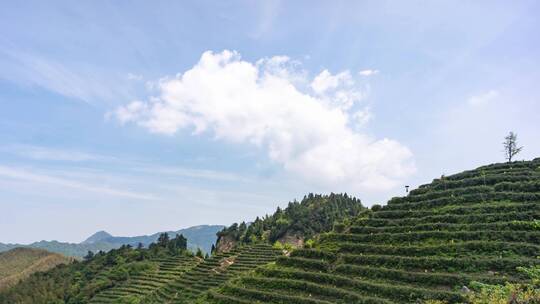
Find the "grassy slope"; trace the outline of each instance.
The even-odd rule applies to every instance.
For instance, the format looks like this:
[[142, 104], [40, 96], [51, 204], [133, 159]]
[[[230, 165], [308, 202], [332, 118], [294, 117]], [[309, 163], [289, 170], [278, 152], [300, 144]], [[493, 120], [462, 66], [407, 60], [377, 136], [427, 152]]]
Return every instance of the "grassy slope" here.
[[491, 165], [436, 180], [411, 192], [409, 196], [390, 200], [387, 206], [364, 214], [346, 225], [338, 225], [333, 232], [323, 235], [316, 249], [300, 249], [293, 252], [290, 257], [280, 257], [276, 263], [258, 269], [253, 273], [241, 277], [208, 294], [203, 303], [237, 304], [246, 303], [291, 303], [314, 304], [347, 303], [417, 303], [429, 299], [438, 299], [453, 303], [465, 302], [465, 295], [459, 291], [473, 281], [489, 283], [500, 283], [523, 280], [515, 267], [540, 264], [540, 195], [540, 158], [533, 161]]
[[62, 255], [39, 249], [27, 248], [16, 248], [0, 254], [0, 290], [8, 287], [16, 283], [20, 280], [29, 276], [33, 273], [39, 271], [45, 271], [54, 267], [59, 264], [65, 263], [69, 263], [71, 259]]
[[[76, 261], [67, 265], [60, 265], [44, 272], [37, 272], [10, 288], [0, 291], [0, 303], [16, 303], [21, 304], [54, 303], [79, 304], [86, 303], [97, 294], [103, 291], [112, 290], [119, 294], [127, 294], [132, 291], [135, 296], [140, 296], [175, 278], [180, 273], [196, 264], [197, 260], [189, 253], [179, 248], [170, 247], [168, 242], [167, 246], [154, 245], [151, 249], [135, 249], [125, 246], [106, 253], [98, 253], [91, 259], [85, 260], [80, 262]], [[111, 298], [110, 294], [105, 298]]]
[[[210, 258], [203, 261], [188, 271], [178, 276], [174, 280], [163, 286], [150, 295], [144, 298], [141, 303], [146, 304], [164, 303], [179, 304], [184, 304], [191, 303], [204, 293], [213, 288], [221, 286], [231, 279], [247, 272], [252, 271], [258, 267], [274, 261], [281, 255], [281, 251], [273, 248], [267, 244], [256, 244], [258, 245], [240, 246], [229, 252], [225, 253], [215, 254]], [[105, 303], [111, 303], [101, 301], [100, 304]]]
[[111, 288], [105, 289], [92, 298], [89, 303], [101, 304], [108, 303], [122, 303], [132, 301], [137, 301], [144, 297], [149, 295], [173, 281], [187, 271], [198, 265], [199, 259], [191, 256], [182, 255], [178, 256], [171, 256], [163, 258], [155, 258], [150, 261], [158, 267], [151, 268], [139, 274], [131, 276], [128, 280]]

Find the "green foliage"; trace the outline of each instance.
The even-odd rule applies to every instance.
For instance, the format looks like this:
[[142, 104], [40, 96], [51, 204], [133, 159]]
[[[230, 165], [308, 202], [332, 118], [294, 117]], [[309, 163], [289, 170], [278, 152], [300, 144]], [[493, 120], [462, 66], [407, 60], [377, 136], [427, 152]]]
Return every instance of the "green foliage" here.
[[327, 241], [364, 242], [379, 243], [391, 242], [396, 243], [408, 243], [434, 240], [443, 241], [482, 241], [480, 240], [491, 241], [520, 242], [527, 242], [535, 244], [540, 244], [540, 232], [534, 231], [507, 231], [486, 230], [482, 231], [429, 231], [414, 233], [382, 233], [370, 235], [366, 235], [342, 233], [331, 233], [323, 235], [321, 238]]
[[282, 243], [278, 241], [275, 241], [272, 247], [275, 249], [281, 250], [285, 249], [284, 248]]
[[533, 220], [531, 221], [513, 221], [512, 224], [514, 227], [523, 229], [540, 230], [540, 220]]
[[540, 246], [533, 244], [522, 242], [477, 241], [468, 241], [466, 242], [455, 242], [451, 243], [445, 242], [437, 244], [423, 244], [400, 246], [393, 244], [384, 244], [380, 245], [367, 243], [341, 242], [334, 246], [339, 246], [340, 252], [344, 253], [367, 254], [410, 256], [431, 256], [436, 255], [452, 257], [459, 257], [479, 255], [486, 256], [504, 257], [523, 256], [535, 256], [540, 255]]
[[[81, 262], [76, 261], [68, 265], [60, 265], [48, 271], [35, 273], [25, 280], [5, 291], [0, 293], [0, 303], [52, 303], [75, 304], [87, 303], [95, 295], [102, 291], [122, 284], [135, 276], [141, 275], [152, 270], [157, 266], [153, 260], [172, 256], [170, 248], [175, 248], [175, 255], [182, 251], [177, 246], [182, 243], [184, 250], [186, 242], [184, 237], [169, 240], [163, 237], [158, 244], [153, 244], [150, 249], [139, 248], [134, 249], [129, 246], [123, 246], [118, 249], [113, 249], [107, 253], [99, 252], [95, 254], [90, 254]], [[137, 298], [127, 297], [117, 303], [139, 303]]]
[[292, 245], [288, 243], [284, 243], [277, 241], [271, 246], [275, 249], [284, 250], [289, 252], [293, 250], [293, 246]]
[[195, 255], [196, 256], [199, 258], [204, 259], [204, 255], [201, 249], [199, 248], [198, 248]]
[[523, 265], [533, 265], [538, 262], [533, 259], [527, 258], [517, 258], [479, 257], [474, 259], [468, 258], [459, 258], [435, 256], [418, 257], [398, 256], [374, 255], [358, 255], [342, 254], [341, 259], [345, 264], [362, 265], [376, 265], [386, 267], [394, 267], [400, 269], [418, 269], [434, 271], [451, 272], [459, 271], [468, 272], [486, 272], [492, 269], [496, 269], [501, 272], [511, 273], [515, 271], [516, 267]]
[[[348, 299], [352, 302], [367, 297], [358, 297], [358, 294], [347, 292], [347, 289], [364, 292], [370, 296], [384, 296], [403, 303], [407, 303], [416, 299], [429, 297], [457, 301], [462, 300], [462, 296], [456, 293], [444, 291], [432, 291], [420, 288], [409, 288], [389, 285], [352, 279], [344, 276], [324, 273], [317, 273], [306, 271], [267, 268], [256, 271], [265, 279], [243, 278], [242, 283], [246, 283], [254, 280], [259, 288], [265, 284], [282, 285], [272, 287], [281, 290], [285, 290], [293, 288], [296, 291], [303, 290], [335, 297], [341, 299]], [[338, 286], [342, 289], [334, 288], [331, 286]], [[348, 287], [345, 291], [343, 287]]]
[[15, 284], [19, 281], [29, 276], [33, 273], [40, 271], [45, 271], [54, 267], [60, 264], [67, 264], [71, 263], [72, 259], [55, 253], [48, 252], [44, 250], [31, 248], [15, 248], [8, 251], [0, 253], [0, 291]]
[[90, 251], [88, 251], [87, 255], [86, 255], [82, 258], [87, 261], [87, 260], [91, 260], [94, 256], [94, 252]]
[[276, 263], [281, 266], [290, 267], [295, 267], [299, 269], [308, 270], [323, 271], [327, 271], [330, 266], [328, 262], [321, 260], [310, 259], [306, 258], [294, 257], [286, 258], [288, 257], [279, 257]]
[[342, 264], [335, 267], [334, 271], [340, 274], [350, 276], [367, 277], [379, 280], [398, 280], [405, 283], [420, 285], [426, 288], [431, 286], [435, 287], [442, 286], [463, 286], [474, 280], [480, 280], [494, 284], [505, 284], [507, 277], [469, 275], [464, 273], [448, 273], [440, 272], [436, 273], [432, 272], [404, 270], [395, 268], [371, 266], [354, 265], [348, 264]]
[[[175, 279], [164, 285], [160, 289], [143, 299], [143, 303], [153, 304], [158, 303], [209, 303], [203, 293], [209, 289], [223, 285], [225, 282], [241, 273], [252, 270], [261, 265], [266, 264], [275, 260], [276, 256], [280, 255], [283, 250], [273, 249], [269, 244], [257, 244], [237, 247], [230, 251], [225, 253], [217, 253], [199, 263], [194, 267], [179, 275]], [[224, 301], [228, 297], [218, 297]], [[203, 297], [197, 300], [198, 295]]]
[[163, 247], [167, 247], [167, 246], [169, 242], [169, 237], [168, 233], [161, 233], [159, 236], [157, 241], [157, 245]]
[[262, 218], [257, 217], [249, 226], [246, 223], [234, 224], [218, 233], [218, 244], [220, 238], [228, 237], [242, 244], [249, 244], [263, 241], [272, 244], [286, 234], [299, 235], [304, 238], [308, 239], [322, 232], [331, 230], [335, 222], [341, 222], [347, 218], [356, 216], [361, 211], [365, 209], [359, 200], [346, 194], [341, 194], [319, 195], [309, 194], [300, 202], [295, 201], [288, 204], [287, 208], [283, 209], [278, 207], [276, 211], [273, 215]]
[[305, 248], [309, 248], [310, 249], [315, 247], [315, 241], [312, 239], [308, 239], [307, 241], [306, 239], [304, 246]]
[[337, 232], [338, 233], [344, 232], [347, 226], [345, 223], [335, 223], [333, 226], [333, 231]]
[[518, 271], [525, 273], [530, 278], [530, 282], [524, 283], [507, 283], [503, 285], [491, 285], [477, 282], [473, 282], [472, 286], [474, 290], [469, 296], [469, 301], [473, 304], [505, 304], [509, 303], [516, 304], [536, 304], [540, 303], [540, 269], [539, 265], [534, 267], [517, 267]]
[[[540, 277], [540, 231], [540, 158], [533, 161], [496, 164], [437, 179], [412, 191], [406, 197], [394, 198], [385, 206], [377, 206], [359, 211], [356, 217], [333, 222], [333, 231], [318, 235], [316, 245], [310, 244], [301, 249], [295, 249], [287, 256], [279, 257], [276, 263], [259, 268], [254, 273], [246, 274], [208, 295], [207, 303], [311, 303], [315, 304], [344, 303], [427, 303], [432, 304], [455, 303], [485, 304], [489, 303], [522, 304], [540, 303], [538, 292]], [[284, 211], [278, 209], [279, 219], [283, 218]]]
[[176, 235], [174, 239], [170, 240], [166, 245], [166, 246], [172, 254], [173, 254], [187, 250], [187, 239], [181, 234], [177, 235]]
[[378, 204], [374, 204], [371, 208], [372, 211], [377, 212], [375, 211], [380, 211], [382, 208], [382, 206]]
[[532, 267], [517, 267], [517, 270], [527, 275], [530, 279], [533, 286], [540, 287], [540, 266], [536, 266]]
[[141, 303], [141, 299], [139, 297], [131, 296], [125, 296], [127, 297], [123, 297], [118, 300], [115, 301], [114, 304], [137, 304]]

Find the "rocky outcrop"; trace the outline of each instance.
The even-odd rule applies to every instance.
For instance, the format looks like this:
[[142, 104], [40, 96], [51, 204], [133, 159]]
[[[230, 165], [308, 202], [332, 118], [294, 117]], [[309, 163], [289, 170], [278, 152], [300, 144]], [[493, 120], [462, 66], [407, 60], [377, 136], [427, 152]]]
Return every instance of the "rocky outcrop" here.
[[278, 239], [279, 242], [283, 244], [289, 244], [296, 248], [301, 248], [304, 246], [304, 242], [305, 238], [304, 238], [303, 234], [302, 234], [298, 232], [293, 232], [287, 231], [283, 236]]
[[228, 252], [232, 250], [237, 244], [236, 240], [230, 236], [226, 235], [222, 236], [220, 236], [217, 241], [216, 248], [216, 253]]

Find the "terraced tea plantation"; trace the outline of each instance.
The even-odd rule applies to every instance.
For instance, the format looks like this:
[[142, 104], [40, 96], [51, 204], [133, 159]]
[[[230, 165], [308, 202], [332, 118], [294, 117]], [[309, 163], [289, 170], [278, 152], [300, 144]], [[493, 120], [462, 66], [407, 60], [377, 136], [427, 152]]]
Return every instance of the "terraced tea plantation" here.
[[190, 303], [202, 294], [212, 288], [218, 287], [230, 279], [243, 273], [254, 269], [259, 266], [275, 261], [278, 256], [281, 255], [281, 251], [274, 249], [269, 245], [263, 244], [240, 247], [226, 253], [217, 254], [201, 263], [160, 288], [144, 299], [142, 303]]
[[149, 294], [170, 282], [188, 270], [196, 266], [199, 262], [196, 258], [188, 256], [173, 257], [157, 259], [151, 261], [158, 264], [157, 269], [132, 277], [128, 281], [123, 284], [106, 290], [98, 294], [91, 299], [90, 303], [120, 303], [127, 298], [134, 299], [139, 299]]
[[376, 208], [346, 225], [336, 225], [333, 232], [322, 235], [315, 249], [302, 249], [294, 251], [289, 257], [279, 257], [276, 264], [258, 268], [254, 273], [242, 276], [207, 294], [205, 302], [226, 304], [249, 303], [291, 303], [314, 304], [345, 303], [421, 303], [428, 299], [442, 300], [449, 303], [461, 303], [466, 301], [465, 295], [472, 281], [496, 284], [523, 280], [516, 267], [538, 265], [540, 252], [540, 158], [532, 161], [496, 164], [438, 179], [413, 191], [406, 197], [394, 198], [384, 208]]

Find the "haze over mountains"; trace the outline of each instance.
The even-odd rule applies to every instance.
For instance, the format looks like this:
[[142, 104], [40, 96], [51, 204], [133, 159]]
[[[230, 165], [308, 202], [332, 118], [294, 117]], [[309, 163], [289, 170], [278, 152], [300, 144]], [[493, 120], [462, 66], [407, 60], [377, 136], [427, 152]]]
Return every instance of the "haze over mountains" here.
[[[112, 249], [118, 248], [123, 245], [137, 246], [140, 242], [146, 247], [153, 242], [155, 242], [161, 232], [148, 235], [128, 237], [120, 236], [114, 236], [104, 231], [99, 231], [80, 243], [74, 243], [60, 242], [55, 240], [51, 241], [41, 241], [28, 244], [6, 244], [0, 243], [0, 252], [6, 251], [18, 247], [26, 247], [43, 249], [48, 251], [62, 254], [67, 256], [82, 257], [90, 251], [96, 252], [100, 251], [108, 251]], [[172, 239], [176, 234], [181, 234], [188, 239], [188, 248], [195, 250], [200, 247], [204, 252], [210, 252], [212, 244], [216, 241], [216, 233], [224, 228], [224, 226], [218, 225], [200, 225], [174, 231], [166, 231]]]

